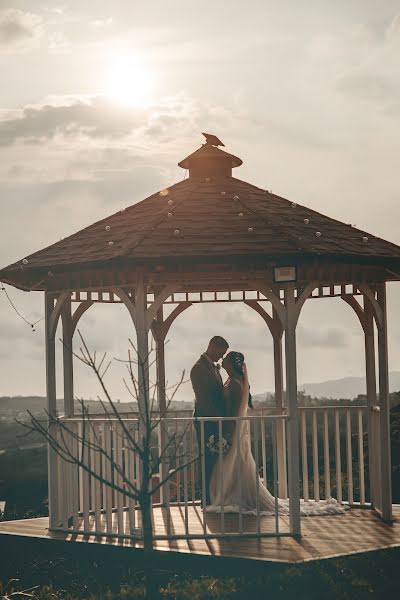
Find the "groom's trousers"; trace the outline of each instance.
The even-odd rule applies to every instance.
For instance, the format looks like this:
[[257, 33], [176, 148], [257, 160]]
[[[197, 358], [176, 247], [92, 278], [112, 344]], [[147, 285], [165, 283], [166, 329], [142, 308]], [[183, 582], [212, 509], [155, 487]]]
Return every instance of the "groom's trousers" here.
[[[198, 442], [199, 454], [198, 475], [197, 480], [200, 488], [202, 500], [207, 505], [211, 505], [210, 492], [209, 487], [212, 473], [216, 460], [216, 456], [212, 454], [207, 446], [207, 443], [211, 435], [214, 435], [216, 440], [218, 435], [218, 425], [215, 423], [209, 423], [205, 422], [204, 427], [204, 447], [202, 447], [201, 434], [201, 427], [200, 422], [195, 421], [194, 425], [196, 432]], [[205, 488], [206, 496], [204, 500], [203, 496], [203, 464], [202, 457], [204, 453], [204, 470]]]

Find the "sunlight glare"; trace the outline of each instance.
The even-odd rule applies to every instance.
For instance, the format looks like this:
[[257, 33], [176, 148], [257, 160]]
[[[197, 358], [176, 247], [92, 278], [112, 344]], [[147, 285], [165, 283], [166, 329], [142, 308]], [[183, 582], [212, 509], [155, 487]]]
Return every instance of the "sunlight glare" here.
[[151, 94], [153, 86], [153, 80], [152, 75], [148, 67], [133, 58], [119, 57], [112, 64], [106, 77], [105, 86], [105, 94], [118, 104], [129, 106], [138, 106], [142, 107], [148, 105], [151, 100]]

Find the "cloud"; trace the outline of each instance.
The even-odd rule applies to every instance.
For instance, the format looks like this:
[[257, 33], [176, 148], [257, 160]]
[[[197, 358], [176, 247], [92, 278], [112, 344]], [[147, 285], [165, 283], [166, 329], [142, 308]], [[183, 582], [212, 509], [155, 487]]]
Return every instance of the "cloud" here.
[[335, 90], [358, 103], [357, 108], [359, 112], [359, 102], [367, 102], [375, 106], [381, 114], [391, 113], [394, 104], [398, 105], [398, 99], [400, 92], [400, 86], [398, 74], [398, 58], [400, 51], [400, 14], [395, 14], [385, 26], [379, 27], [373, 24], [363, 24], [341, 31], [321, 33], [314, 37], [308, 49], [307, 57], [311, 64], [310, 76], [317, 77], [322, 85], [329, 85]]
[[107, 17], [109, 18], [91, 20], [89, 24], [93, 27], [102, 29], [100, 28], [110, 27], [113, 23], [113, 18], [111, 17]]
[[42, 34], [43, 28], [42, 20], [38, 15], [11, 8], [0, 12], [0, 45], [5, 46], [13, 46], [23, 44], [26, 42], [30, 42], [38, 38]]
[[333, 328], [314, 330], [305, 329], [302, 325], [298, 325], [298, 334], [299, 344], [308, 348], [327, 348], [329, 349], [344, 348], [348, 347], [349, 343], [349, 338], [345, 330], [337, 328]]
[[[207, 111], [207, 107], [196, 106], [192, 101], [181, 96], [169, 98], [157, 104], [145, 108], [135, 107], [121, 107], [106, 96], [71, 96], [63, 98], [56, 97], [45, 103], [27, 106], [20, 111], [10, 111], [8, 119], [6, 110], [2, 112], [0, 124], [0, 145], [9, 145], [19, 141], [38, 143], [60, 136], [70, 139], [74, 137], [119, 139], [126, 137], [135, 132], [150, 138], [170, 138], [172, 129], [176, 135], [178, 130], [186, 126], [194, 119], [198, 120]], [[219, 113], [213, 118], [219, 118]]]
[[179, 180], [184, 173], [175, 165], [186, 155], [193, 151], [193, 132], [198, 132], [197, 145], [201, 142], [200, 131], [204, 130], [204, 122], [210, 130], [228, 127], [233, 120], [240, 128], [240, 117], [218, 106], [197, 102], [181, 93], [146, 107], [125, 107], [115, 104], [105, 96], [52, 96], [34, 105], [28, 105], [19, 110], [0, 111], [0, 181], [23, 182], [68, 181], [125, 180], [134, 174], [142, 179], [138, 169], [147, 170], [155, 181], [161, 174], [167, 179]]
[[17, 117], [3, 120], [0, 124], [0, 145], [8, 145], [18, 141], [23, 141], [31, 143], [39, 143], [53, 138], [58, 135], [70, 138], [80, 135], [86, 137], [107, 137], [114, 138], [128, 135], [133, 128], [140, 126], [141, 120], [140, 111], [117, 110], [115, 106], [106, 99], [99, 97], [87, 98], [77, 98], [74, 102], [64, 105], [55, 105], [47, 104], [27, 107], [23, 109]]

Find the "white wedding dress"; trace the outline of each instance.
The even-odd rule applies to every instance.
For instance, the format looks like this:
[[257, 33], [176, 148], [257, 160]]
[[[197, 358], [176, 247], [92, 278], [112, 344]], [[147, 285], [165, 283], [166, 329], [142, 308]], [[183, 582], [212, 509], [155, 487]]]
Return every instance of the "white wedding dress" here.
[[[275, 514], [275, 498], [268, 490], [256, 472], [256, 467], [251, 448], [251, 441], [249, 433], [249, 420], [244, 419], [236, 422], [239, 432], [235, 430], [233, 434], [232, 446], [221, 460], [217, 458], [210, 482], [210, 493], [211, 505], [206, 507], [207, 512], [221, 512], [222, 503], [225, 513], [237, 513], [241, 510], [243, 514], [257, 514], [257, 479], [258, 477], [259, 515]], [[305, 516], [335, 514], [343, 513], [348, 508], [339, 504], [334, 498], [321, 501], [300, 501], [300, 514]], [[246, 368], [244, 368], [245, 377], [242, 396], [237, 416], [243, 417], [247, 415], [249, 391], [249, 385]], [[289, 514], [289, 500], [278, 499], [277, 504], [278, 514]], [[220, 476], [221, 466], [223, 471], [223, 477], [222, 496], [220, 486]], [[225, 384], [225, 392], [227, 392], [227, 384]], [[229, 402], [229, 397], [225, 400]]]

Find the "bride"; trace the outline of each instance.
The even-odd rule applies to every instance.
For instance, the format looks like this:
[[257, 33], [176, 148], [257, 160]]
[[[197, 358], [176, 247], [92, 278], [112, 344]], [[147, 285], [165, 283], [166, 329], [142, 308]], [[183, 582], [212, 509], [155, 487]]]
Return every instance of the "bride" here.
[[[239, 512], [240, 508], [244, 514], [256, 514], [256, 504], [257, 486], [259, 497], [259, 510], [261, 514], [275, 514], [275, 498], [268, 490], [256, 473], [256, 465], [251, 451], [250, 424], [248, 418], [236, 421], [224, 421], [223, 436], [231, 445], [221, 460], [217, 458], [210, 481], [210, 492], [211, 504], [205, 509], [210, 512], [221, 512], [221, 504], [224, 508], [224, 512]], [[222, 366], [228, 374], [228, 378], [224, 386], [224, 394], [226, 406], [226, 416], [237, 417], [243, 417], [247, 415], [248, 406], [252, 408], [246, 365], [242, 353], [231, 351], [223, 359]], [[318, 502], [313, 501], [309, 502], [301, 501], [300, 511], [302, 515], [315, 515], [336, 514], [344, 512], [346, 508], [337, 503], [336, 499], [331, 499]], [[289, 514], [289, 501], [279, 499], [277, 505], [279, 514]], [[220, 472], [222, 467], [223, 473], [223, 487], [221, 496], [220, 483]]]

